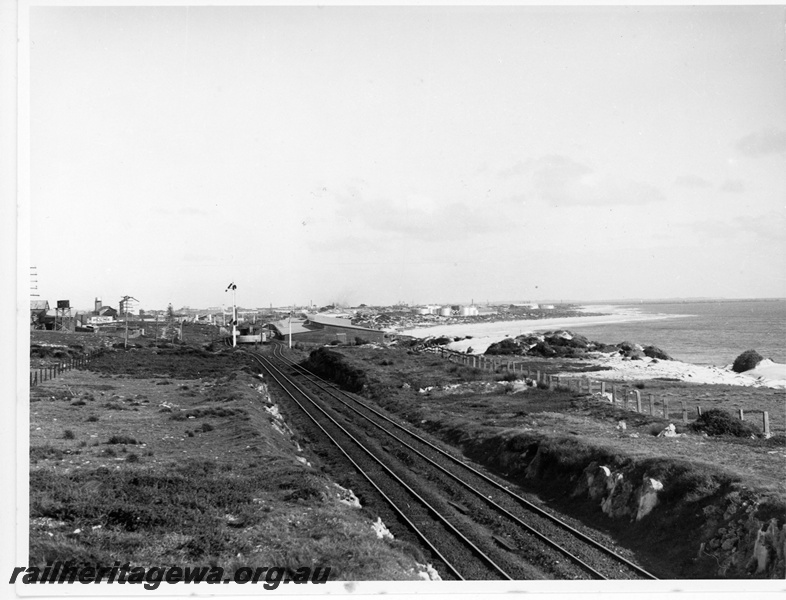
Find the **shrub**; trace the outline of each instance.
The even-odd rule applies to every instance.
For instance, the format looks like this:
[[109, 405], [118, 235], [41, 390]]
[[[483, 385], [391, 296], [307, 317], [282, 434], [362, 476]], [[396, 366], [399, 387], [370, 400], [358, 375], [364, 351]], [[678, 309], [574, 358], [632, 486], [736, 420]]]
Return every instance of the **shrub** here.
[[75, 435], [73, 431], [69, 429], [68, 429], [63, 432], [63, 439], [71, 440], [75, 439]]
[[140, 460], [138, 455], [134, 453], [130, 453], [126, 458], [127, 463], [128, 462], [139, 462], [139, 460]]
[[31, 446], [29, 450], [29, 454], [31, 462], [36, 462], [41, 459], [54, 458], [52, 459], [61, 460], [63, 455], [62, 451], [48, 444], [43, 446]]
[[202, 431], [204, 432], [208, 432], [214, 430], [214, 427], [209, 423], [203, 423], [201, 427]]
[[711, 436], [720, 436], [727, 435], [737, 437], [750, 437], [759, 433], [757, 428], [750, 423], [740, 420], [721, 409], [710, 409], [702, 414], [695, 422], [690, 425], [691, 429], [697, 432], [703, 432]]
[[759, 362], [763, 360], [763, 357], [754, 350], [747, 350], [738, 356], [735, 360], [732, 366], [732, 370], [735, 372], [740, 373], [753, 369], [757, 366]]
[[135, 439], [128, 436], [118, 435], [112, 435], [107, 442], [107, 444], [136, 444], [138, 443]]
[[82, 406], [86, 405], [86, 402], [85, 401], [81, 399], [78, 399], [71, 402], [72, 407], [73, 406]]

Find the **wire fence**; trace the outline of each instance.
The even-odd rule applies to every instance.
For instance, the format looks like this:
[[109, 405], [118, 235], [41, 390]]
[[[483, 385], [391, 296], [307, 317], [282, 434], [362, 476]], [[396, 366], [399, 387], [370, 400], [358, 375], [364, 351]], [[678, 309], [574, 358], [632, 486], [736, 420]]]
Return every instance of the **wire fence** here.
[[97, 350], [78, 357], [70, 357], [67, 361], [62, 361], [56, 364], [30, 370], [30, 387], [32, 388], [46, 381], [51, 380], [70, 370], [86, 368], [96, 357], [103, 352]]
[[[524, 363], [506, 358], [466, 354], [440, 347], [421, 347], [417, 351], [438, 354], [447, 360], [485, 371], [519, 373], [525, 378], [531, 380], [539, 387], [552, 390], [561, 389], [598, 396], [614, 406], [623, 410], [680, 421], [684, 424], [688, 424], [702, 415], [704, 409], [699, 405], [690, 405], [688, 400], [674, 400], [651, 393], [643, 394], [635, 385], [617, 384], [594, 379], [586, 375], [558, 375], [542, 369], [534, 369]], [[765, 437], [771, 437], [770, 423], [768, 411], [754, 409], [745, 411], [740, 407], [736, 415], [741, 421], [752, 415], [760, 415], [761, 427]]]

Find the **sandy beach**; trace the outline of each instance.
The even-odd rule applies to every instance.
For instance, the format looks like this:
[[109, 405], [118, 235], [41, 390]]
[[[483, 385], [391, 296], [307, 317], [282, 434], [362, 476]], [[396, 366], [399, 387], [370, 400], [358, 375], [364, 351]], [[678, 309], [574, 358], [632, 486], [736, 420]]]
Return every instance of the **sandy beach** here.
[[[420, 338], [446, 336], [451, 337], [473, 337], [448, 344], [449, 349], [462, 353], [483, 354], [490, 345], [507, 337], [515, 337], [522, 334], [557, 330], [561, 329], [578, 330], [583, 326], [610, 324], [678, 318], [687, 315], [672, 315], [642, 314], [634, 309], [609, 306], [583, 307], [587, 311], [609, 310], [609, 315], [495, 322], [487, 323], [442, 325], [401, 331], [402, 334]], [[605, 379], [624, 381], [669, 378], [694, 383], [735, 385], [786, 389], [786, 365], [764, 360], [753, 370], [743, 373], [734, 373], [729, 365], [724, 367], [697, 365], [679, 361], [657, 361], [647, 357], [641, 360], [628, 360], [619, 355], [604, 356], [591, 359], [591, 363], [610, 368], [602, 373]]]
[[608, 305], [602, 306], [582, 307], [586, 312], [610, 311], [607, 315], [505, 321], [463, 324], [440, 325], [402, 330], [400, 334], [420, 338], [446, 336], [451, 337], [461, 337], [472, 336], [472, 339], [452, 343], [449, 347], [455, 351], [465, 352], [472, 347], [472, 354], [483, 354], [490, 345], [507, 337], [515, 337], [522, 334], [567, 329], [572, 330], [587, 326], [679, 318], [683, 315], [672, 315], [644, 314], [632, 309]]
[[700, 384], [720, 384], [751, 387], [764, 387], [776, 389], [786, 389], [786, 365], [763, 359], [755, 369], [741, 373], [737, 373], [731, 370], [730, 366], [723, 367], [698, 365], [678, 361], [656, 360], [646, 357], [640, 360], [628, 360], [617, 354], [594, 359], [590, 362], [611, 369], [598, 373], [605, 379], [620, 381], [632, 381], [665, 378]]

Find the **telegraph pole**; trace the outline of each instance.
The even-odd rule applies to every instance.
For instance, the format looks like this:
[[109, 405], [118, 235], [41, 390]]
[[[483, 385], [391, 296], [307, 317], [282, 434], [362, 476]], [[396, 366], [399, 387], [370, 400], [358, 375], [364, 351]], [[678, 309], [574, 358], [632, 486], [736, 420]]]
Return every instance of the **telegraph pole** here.
[[232, 281], [224, 292], [232, 290], [233, 303], [232, 322], [232, 346], [236, 348], [237, 328], [237, 313], [235, 291], [237, 287]]

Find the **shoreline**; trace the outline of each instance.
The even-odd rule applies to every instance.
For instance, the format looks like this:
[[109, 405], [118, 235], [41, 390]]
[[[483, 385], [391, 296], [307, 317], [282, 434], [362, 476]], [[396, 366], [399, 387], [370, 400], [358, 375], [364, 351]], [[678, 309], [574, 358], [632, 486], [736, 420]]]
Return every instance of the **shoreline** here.
[[[592, 316], [560, 317], [541, 319], [499, 321], [479, 323], [437, 325], [398, 330], [397, 334], [420, 338], [447, 336], [448, 337], [461, 337], [472, 336], [471, 340], [462, 340], [449, 345], [450, 349], [465, 353], [469, 347], [473, 348], [471, 354], [482, 354], [491, 344], [507, 338], [529, 333], [536, 333], [554, 330], [579, 328], [583, 326], [590, 326], [682, 318], [690, 315], [645, 314], [627, 309], [618, 310], [609, 314]], [[589, 312], [592, 307], [583, 307], [581, 309]], [[607, 308], [613, 310], [617, 307], [611, 306]]]
[[[609, 370], [598, 371], [594, 373], [598, 378], [624, 382], [633, 381], [643, 381], [655, 379], [672, 379], [690, 383], [729, 385], [745, 387], [762, 387], [774, 389], [786, 389], [786, 364], [775, 363], [768, 359], [762, 360], [755, 369], [741, 373], [737, 373], [731, 370], [730, 366], [723, 367], [699, 365], [673, 360], [657, 360], [646, 357], [640, 360], [626, 359], [619, 355], [605, 355], [595, 358], [587, 359], [587, 363], [609, 368]], [[574, 373], [563, 373], [564, 377], [579, 376]]]
[[[506, 338], [514, 338], [519, 335], [564, 329], [572, 330], [587, 326], [661, 320], [685, 317], [690, 315], [652, 314], [643, 314], [629, 308], [620, 309], [615, 306], [603, 306], [607, 310], [617, 311], [603, 316], [568, 317], [483, 323], [441, 325], [403, 330], [397, 333], [419, 338], [436, 337], [473, 337], [449, 343], [445, 346], [450, 350], [475, 355], [483, 354], [490, 345]], [[656, 360], [646, 357], [641, 360], [630, 360], [618, 355], [602, 355], [596, 358], [586, 359], [586, 363], [610, 368], [597, 374], [604, 379], [623, 381], [637, 381], [659, 378], [668, 378], [688, 382], [704, 384], [718, 384], [786, 389], [786, 365], [765, 360], [757, 368], [745, 373], [734, 373], [729, 366], [699, 365], [676, 360]], [[581, 307], [588, 311], [599, 307]]]

